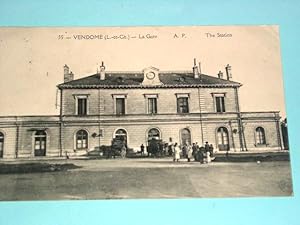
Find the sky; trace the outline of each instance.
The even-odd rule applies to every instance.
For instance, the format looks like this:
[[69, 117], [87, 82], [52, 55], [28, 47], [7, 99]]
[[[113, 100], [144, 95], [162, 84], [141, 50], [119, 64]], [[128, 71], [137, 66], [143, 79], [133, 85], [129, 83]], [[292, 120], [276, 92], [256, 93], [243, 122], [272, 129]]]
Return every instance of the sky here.
[[201, 72], [216, 77], [220, 69], [225, 75], [225, 66], [229, 63], [232, 67], [233, 80], [243, 84], [239, 91], [241, 110], [245, 112], [256, 111], [280, 111], [281, 116], [285, 117], [285, 109], [279, 35], [279, 26], [193, 26], [185, 27], [81, 27], [73, 28], [68, 27], [52, 28], [0, 28], [0, 116], [15, 115], [55, 115], [59, 113], [59, 109], [56, 105], [57, 95], [57, 85], [63, 82], [63, 67], [66, 63], [74, 74], [76, 79], [96, 73], [103, 60], [107, 71], [142, 71], [145, 67], [154, 66], [162, 71], [183, 70], [192, 70], [194, 57], [201, 63]]

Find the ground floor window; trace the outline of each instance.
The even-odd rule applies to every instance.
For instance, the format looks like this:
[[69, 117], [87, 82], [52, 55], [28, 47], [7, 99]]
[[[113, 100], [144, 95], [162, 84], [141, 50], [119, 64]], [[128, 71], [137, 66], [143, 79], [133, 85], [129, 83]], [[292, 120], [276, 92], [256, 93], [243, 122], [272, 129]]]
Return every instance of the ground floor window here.
[[219, 129], [218, 127], [217, 133], [217, 137], [218, 147], [220, 151], [225, 151], [229, 150], [229, 138], [228, 131], [226, 127], [220, 127]]
[[4, 146], [4, 135], [1, 131], [0, 134], [0, 158], [4, 157], [3, 156]]
[[148, 141], [155, 139], [155, 140], [159, 140], [160, 138], [160, 131], [158, 129], [154, 128], [153, 128], [149, 130], [148, 133]]
[[84, 149], [88, 148], [88, 135], [87, 131], [83, 130], [79, 130], [78, 132], [77, 130], [76, 137], [76, 149]]
[[36, 131], [34, 135], [34, 155], [37, 156], [45, 156], [46, 154], [46, 147], [47, 135], [45, 131]]
[[115, 133], [115, 138], [122, 141], [126, 146], [127, 144], [127, 134], [126, 130], [122, 129], [118, 129]]
[[257, 127], [255, 132], [256, 134], [256, 143], [257, 145], [261, 145], [266, 144], [265, 133], [264, 128], [260, 127]]

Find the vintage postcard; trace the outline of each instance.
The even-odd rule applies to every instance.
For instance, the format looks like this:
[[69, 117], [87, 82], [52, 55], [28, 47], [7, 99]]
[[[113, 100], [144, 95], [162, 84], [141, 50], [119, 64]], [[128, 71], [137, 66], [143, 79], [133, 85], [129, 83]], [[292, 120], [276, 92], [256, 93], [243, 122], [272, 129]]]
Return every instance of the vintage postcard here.
[[293, 195], [280, 51], [279, 26], [183, 26], [179, 27], [81, 27], [74, 28], [12, 27], [0, 27], [0, 200], [111, 199], [233, 197], [276, 196], [289, 196]]

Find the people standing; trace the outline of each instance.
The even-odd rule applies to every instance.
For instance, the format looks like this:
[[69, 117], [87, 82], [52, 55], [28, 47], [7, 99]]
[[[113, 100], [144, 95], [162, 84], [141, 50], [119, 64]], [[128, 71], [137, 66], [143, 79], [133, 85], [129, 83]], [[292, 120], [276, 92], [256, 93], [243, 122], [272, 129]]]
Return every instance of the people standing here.
[[169, 156], [172, 156], [174, 151], [173, 150], [174, 145], [173, 144], [171, 136], [169, 139], [168, 146], [168, 152]]
[[182, 150], [181, 148], [182, 153], [182, 157], [185, 158], [187, 158], [187, 144], [182, 144]]
[[208, 152], [209, 150], [209, 146], [208, 142], [206, 142], [204, 148], [205, 148], [205, 152]]
[[192, 146], [187, 142], [186, 148], [187, 150], [187, 156], [188, 162], [190, 162], [192, 157], [193, 157], [193, 153]]
[[126, 157], [126, 147], [124, 143], [121, 148], [121, 157], [124, 158]]
[[168, 155], [171, 156], [172, 156], [172, 155], [174, 151], [173, 150], [174, 146], [173, 143], [169, 143], [168, 148]]
[[140, 146], [141, 154], [142, 155], [144, 155], [144, 148], [145, 148], [143, 144]]
[[149, 152], [147, 152], [151, 154], [151, 157], [153, 157], [157, 155], [158, 149], [158, 145], [157, 141], [153, 138], [152, 139], [149, 143]]
[[211, 161], [210, 152], [208, 152], [210, 151], [206, 152], [206, 163], [210, 163]]
[[210, 157], [214, 157], [214, 151], [213, 153], [214, 148], [212, 144], [210, 144], [209, 147]]
[[192, 154], [194, 158], [195, 159], [196, 159], [197, 147], [195, 143], [193, 143], [192, 146]]
[[174, 156], [173, 161], [176, 162], [174, 161], [179, 162], [180, 156], [180, 149], [177, 143], [175, 143], [174, 146]]
[[197, 157], [201, 165], [202, 164], [206, 161], [204, 159], [205, 155], [205, 151], [204, 147], [200, 147], [198, 151], [197, 152]]
[[199, 148], [198, 142], [195, 143], [197, 151], [199, 151], [200, 147]]

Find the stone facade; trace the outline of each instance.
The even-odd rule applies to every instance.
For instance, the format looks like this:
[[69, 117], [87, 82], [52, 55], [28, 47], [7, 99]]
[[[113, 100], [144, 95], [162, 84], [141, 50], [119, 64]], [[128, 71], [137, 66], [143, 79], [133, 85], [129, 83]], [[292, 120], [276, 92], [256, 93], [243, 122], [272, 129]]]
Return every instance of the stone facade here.
[[[73, 81], [73, 74], [69, 74], [69, 68], [64, 66], [65, 83], [58, 85], [61, 95], [61, 114], [56, 116], [8, 117], [0, 117], [0, 140], [2, 144], [2, 158], [10, 158], [48, 156], [58, 157], [66, 155], [80, 155], [93, 150], [101, 146], [109, 146], [113, 138], [121, 132], [126, 136], [127, 146], [135, 151], [139, 150], [141, 144], [148, 145], [149, 135], [155, 129], [157, 139], [167, 143], [171, 141], [183, 145], [186, 141], [203, 145], [206, 141], [213, 145], [216, 151], [234, 151], [274, 149], [278, 150], [282, 149], [282, 139], [279, 112], [240, 112], [238, 93], [241, 84], [231, 81], [231, 74], [227, 75], [227, 79], [198, 74], [196, 65], [191, 72], [159, 72], [157, 68], [149, 67], [142, 72], [128, 72], [116, 73], [105, 72], [105, 68], [100, 68], [101, 73]], [[178, 98], [184, 98], [186, 113], [178, 112]], [[155, 99], [155, 112], [149, 112], [149, 98]], [[122, 114], [118, 114], [117, 98], [122, 104]]]

